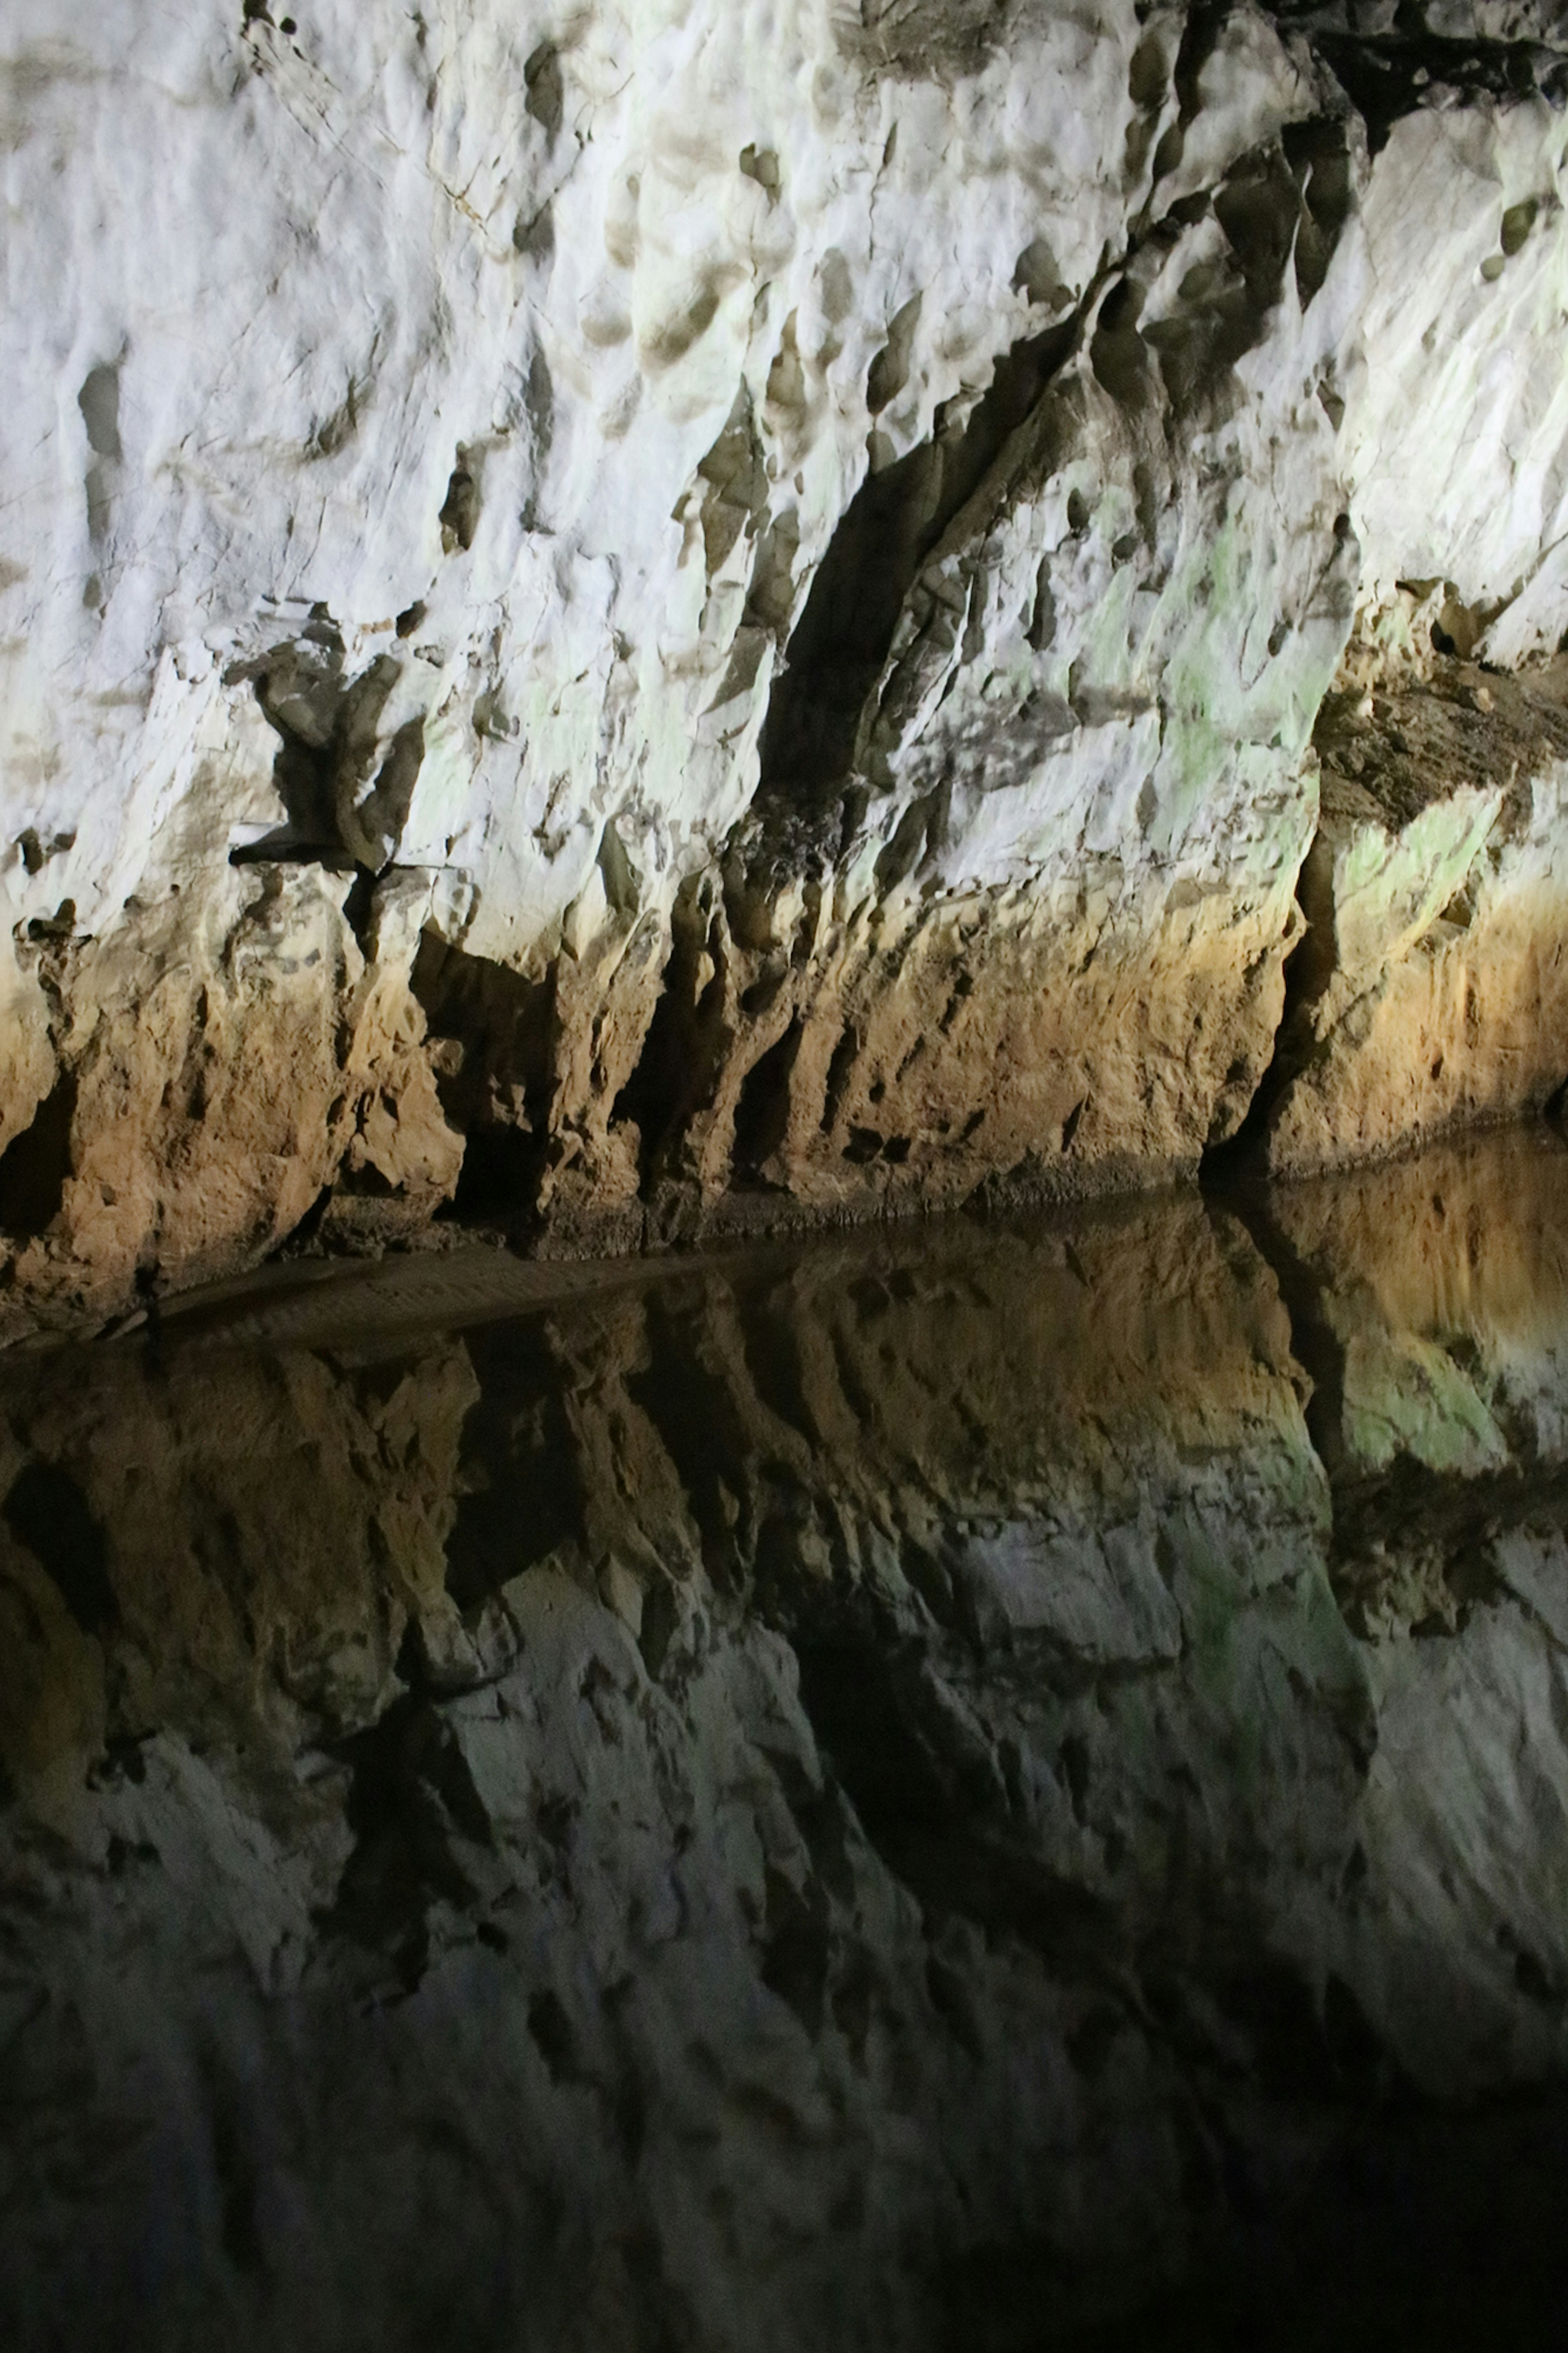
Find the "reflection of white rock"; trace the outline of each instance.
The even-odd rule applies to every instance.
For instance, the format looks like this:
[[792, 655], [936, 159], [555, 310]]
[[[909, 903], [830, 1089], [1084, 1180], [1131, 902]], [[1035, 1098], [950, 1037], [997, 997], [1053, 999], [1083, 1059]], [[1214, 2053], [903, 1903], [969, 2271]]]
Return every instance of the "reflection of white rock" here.
[[1386, 1467], [1400, 1453], [1408, 1453], [1435, 1470], [1467, 1474], [1503, 1466], [1509, 1452], [1505, 1439], [1469, 1380], [1441, 1346], [1412, 1335], [1401, 1335], [1397, 1345], [1356, 1334], [1345, 1344], [1345, 1440], [1358, 1464], [1371, 1470]]
[[1370, 1767], [1360, 1821], [1370, 1871], [1381, 1883], [1376, 1926], [1368, 1921], [1355, 1939], [1373, 2002], [1393, 2021], [1402, 2055], [1417, 2082], [1472, 2092], [1514, 2070], [1555, 2074], [1568, 2052], [1563, 2001], [1568, 1980], [1563, 1926], [1568, 1893], [1568, 1752], [1561, 1735], [1565, 1688], [1563, 1653], [1531, 1618], [1507, 1599], [1475, 1614], [1462, 1639], [1397, 1641], [1377, 1654], [1378, 1752]]
[[1099, 1664], [1174, 1657], [1180, 1647], [1180, 1618], [1157, 1567], [1152, 1533], [1131, 1526], [1059, 1532], [1026, 1524], [986, 1535], [970, 1535], [959, 1548], [956, 1571], [972, 1594], [978, 1620], [984, 1629], [996, 1620], [1014, 1632], [1047, 1633], [1069, 1651]]
[[1510, 1589], [1539, 1618], [1560, 1650], [1568, 1651], [1568, 1538], [1560, 1528], [1541, 1535], [1521, 1529], [1507, 1531], [1493, 1546], [1493, 1557]]

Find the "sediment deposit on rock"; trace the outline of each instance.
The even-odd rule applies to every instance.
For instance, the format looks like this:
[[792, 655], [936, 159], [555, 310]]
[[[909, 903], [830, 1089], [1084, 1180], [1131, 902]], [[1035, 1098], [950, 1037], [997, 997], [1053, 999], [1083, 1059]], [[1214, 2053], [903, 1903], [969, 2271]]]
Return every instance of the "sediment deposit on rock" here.
[[1188, 2286], [1245, 2341], [1358, 2342], [1389, 2295], [1387, 2338], [1472, 2340], [1521, 2310], [1560, 2318], [1568, 2028], [1568, 1241], [1562, 1146], [1544, 1136], [1282, 1190], [1237, 1214], [1182, 1198], [1076, 1219], [588, 1270], [509, 1317], [546, 1269], [416, 1258], [208, 1308], [92, 1349], [7, 1360], [0, 1487], [0, 2327], [18, 2350], [271, 2346], [774, 2348], [1227, 2341], [1157, 2332]]
[[1552, 656], [1568, 621], [1568, 241], [1563, 227], [1568, 37], [1551, 6], [1066, 8], [1040, 0], [647, 0], [423, 6], [111, 0], [65, 26], [54, 0], [16, 0], [0, 63], [7, 194], [0, 584], [5, 815], [0, 1209], [17, 1298], [100, 1307], [254, 1261], [312, 1218], [342, 1237], [413, 1231], [456, 1192], [563, 1249], [1184, 1176], [1245, 1130], [1291, 1169], [1384, 1151], [1446, 1124], [1541, 1104], [1568, 1074], [1560, 983], [1563, 720]]

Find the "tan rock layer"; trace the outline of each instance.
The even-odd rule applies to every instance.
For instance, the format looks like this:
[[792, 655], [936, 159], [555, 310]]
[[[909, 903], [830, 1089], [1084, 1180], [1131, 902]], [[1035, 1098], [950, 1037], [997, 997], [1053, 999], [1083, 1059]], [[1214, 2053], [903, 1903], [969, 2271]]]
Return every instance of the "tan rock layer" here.
[[986, 1185], [1023, 1198], [1068, 1198], [1194, 1174], [1205, 1145], [1237, 1128], [1269, 1057], [1283, 997], [1282, 965], [1298, 920], [1290, 902], [1220, 893], [1156, 913], [1118, 903], [1116, 874], [1059, 906], [1018, 892], [925, 904], [906, 897], [836, 909], [830, 888], [813, 882], [769, 908], [731, 878], [700, 877], [680, 894], [667, 945], [660, 925], [632, 923], [584, 962], [565, 954], [534, 982], [427, 943], [415, 982], [454, 1074], [441, 1085], [451, 1116], [469, 1135], [515, 1145], [490, 1164], [523, 1187], [554, 1242], [597, 1236], [658, 1239], [954, 1207]]
[[925, 899], [905, 884], [854, 892], [844, 872], [763, 890], [737, 860], [687, 882], [666, 923], [618, 876], [549, 957], [520, 972], [447, 944], [428, 925], [429, 878], [393, 869], [377, 883], [313, 863], [227, 866], [156, 914], [133, 904], [104, 938], [80, 937], [67, 910], [18, 944], [0, 1220], [12, 1238], [12, 1321], [118, 1312], [137, 1295], [236, 1273], [309, 1225], [361, 1248], [417, 1234], [466, 1178], [458, 1203], [555, 1254], [953, 1207], [970, 1198], [1064, 1198], [1194, 1176], [1206, 1150], [1262, 1125], [1269, 1164], [1286, 1173], [1383, 1155], [1447, 1128], [1540, 1110], [1568, 1075], [1563, 664], [1512, 680], [1443, 659], [1427, 678], [1331, 697], [1320, 723], [1321, 817], [1297, 894], [1134, 891], [1113, 860], [1069, 887]]
[[462, 1148], [438, 1112], [420, 1008], [406, 987], [415, 935], [396, 939], [403, 909], [395, 888], [384, 893], [363, 944], [345, 914], [352, 878], [304, 865], [221, 868], [216, 882], [178, 894], [156, 918], [134, 909], [104, 938], [82, 938], [63, 926], [26, 942], [21, 953], [47, 1003], [53, 1075], [39, 1108], [0, 1159], [0, 1220], [12, 1239], [13, 1329], [33, 1314], [110, 1314], [137, 1294], [223, 1276], [256, 1262], [298, 1228], [331, 1186], [339, 1221], [394, 1228], [426, 1219], [455, 1186]]

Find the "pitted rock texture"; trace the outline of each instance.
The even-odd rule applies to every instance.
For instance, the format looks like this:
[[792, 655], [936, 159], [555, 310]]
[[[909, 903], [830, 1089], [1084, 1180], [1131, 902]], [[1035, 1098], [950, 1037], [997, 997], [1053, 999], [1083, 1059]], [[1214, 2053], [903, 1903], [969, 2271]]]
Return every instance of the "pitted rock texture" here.
[[[253, 1261], [301, 1225], [374, 1242], [417, 1229], [453, 1196], [563, 1250], [1021, 1194], [1068, 1195], [1192, 1174], [1287, 1086], [1288, 959], [1321, 913], [1318, 715], [1329, 687], [1419, 675], [1442, 650], [1525, 680], [1568, 627], [1568, 401], [1557, 358], [1568, 290], [1561, 26], [1548, 7], [1078, 9], [1015, 3], [392, 6], [108, 4], [65, 29], [49, 0], [18, 0], [0, 70], [11, 209], [0, 579], [5, 834], [0, 1210], [18, 1310], [97, 1313]], [[1519, 982], [1490, 1030], [1395, 1008], [1275, 1125], [1291, 1166], [1347, 1157], [1548, 1096], [1568, 1072], [1556, 996]], [[1479, 989], [1546, 955], [1555, 902], [1517, 873], [1488, 928]], [[1445, 860], [1470, 807], [1437, 739], [1424, 777]], [[1558, 818], [1542, 800], [1527, 865], [1552, 868]], [[1474, 977], [1461, 953], [1440, 984], [1461, 1005]], [[1425, 947], [1389, 1000], [1426, 986]]]
[[0, 2319], [15, 2347], [316, 2346], [752, 2348], [1382, 2341], [1552, 2343], [1560, 2322], [1567, 2052], [1568, 1154], [1540, 1137], [1212, 1206], [1181, 1198], [1086, 1218], [581, 1271], [417, 1257], [191, 1307], [150, 1335], [8, 1363], [1, 1485]]

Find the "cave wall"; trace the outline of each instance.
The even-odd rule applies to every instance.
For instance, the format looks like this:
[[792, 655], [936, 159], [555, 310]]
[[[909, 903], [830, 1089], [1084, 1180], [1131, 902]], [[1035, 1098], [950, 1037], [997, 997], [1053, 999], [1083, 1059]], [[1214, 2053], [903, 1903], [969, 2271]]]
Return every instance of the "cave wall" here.
[[568, 1248], [1183, 1176], [1240, 1134], [1288, 1169], [1320, 1166], [1544, 1103], [1567, 1076], [1559, 640], [1568, 621], [1568, 398], [1557, 358], [1567, 305], [1565, 37], [1549, 10], [844, 5], [267, 7], [107, 5], [65, 32], [48, 0], [18, 0], [1, 73], [8, 203], [0, 646], [5, 660], [0, 1216], [18, 1297], [97, 1303], [241, 1266], [312, 1219], [344, 1240], [416, 1232], [453, 1192]]

